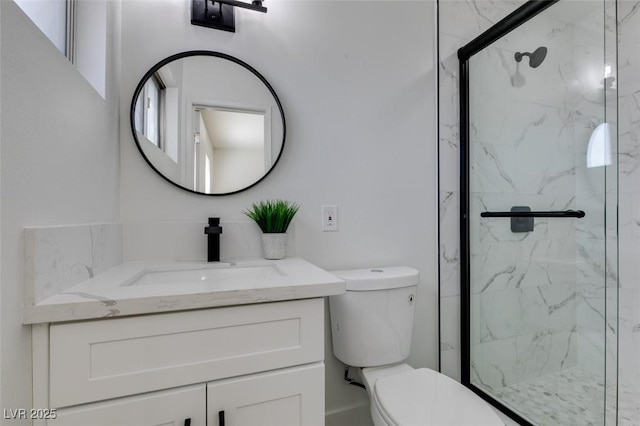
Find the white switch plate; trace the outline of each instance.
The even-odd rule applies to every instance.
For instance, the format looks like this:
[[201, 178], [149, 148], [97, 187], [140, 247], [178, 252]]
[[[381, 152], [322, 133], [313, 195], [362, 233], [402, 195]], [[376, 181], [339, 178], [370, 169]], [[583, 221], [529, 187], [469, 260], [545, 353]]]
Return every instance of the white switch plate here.
[[321, 228], [323, 232], [334, 231], [338, 231], [338, 210], [337, 205], [323, 205], [321, 209], [322, 211], [322, 228]]

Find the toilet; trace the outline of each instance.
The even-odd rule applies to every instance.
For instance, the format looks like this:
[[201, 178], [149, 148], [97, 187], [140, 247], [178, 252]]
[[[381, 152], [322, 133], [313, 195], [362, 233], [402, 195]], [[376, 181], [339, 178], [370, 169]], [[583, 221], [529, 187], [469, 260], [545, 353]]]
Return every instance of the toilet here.
[[346, 294], [330, 297], [330, 312], [334, 355], [347, 366], [361, 368], [364, 385], [370, 398], [371, 415], [375, 426], [505, 426], [499, 417], [489, 405], [469, 389], [449, 377], [428, 368], [414, 368], [405, 363], [410, 353], [417, 285], [419, 280], [418, 271], [408, 267], [381, 268], [335, 271], [331, 272], [346, 282]]

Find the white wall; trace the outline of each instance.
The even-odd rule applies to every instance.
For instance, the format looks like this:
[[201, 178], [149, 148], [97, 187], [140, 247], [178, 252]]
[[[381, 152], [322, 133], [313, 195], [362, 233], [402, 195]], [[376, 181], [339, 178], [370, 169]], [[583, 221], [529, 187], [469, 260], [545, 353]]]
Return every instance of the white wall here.
[[[0, 1], [0, 36], [2, 109], [0, 113], [1, 173], [2, 212], [0, 225], [2, 229], [1, 242], [0, 311], [2, 315], [0, 345], [1, 376], [0, 389], [2, 408], [27, 408], [31, 406], [30, 328], [21, 325], [21, 308], [23, 301], [23, 227], [28, 226], [55, 225], [117, 221], [119, 212], [119, 155], [117, 119], [117, 98], [112, 91], [118, 88], [117, 73], [118, 59], [109, 60], [106, 101], [98, 94], [12, 1]], [[118, 58], [114, 38], [119, 33], [116, 18], [117, 3], [110, 2], [108, 17], [112, 30], [107, 36], [110, 58]]]
[[[131, 229], [157, 223], [154, 231], [162, 233], [162, 222], [206, 222], [207, 216], [220, 216], [223, 222], [248, 222], [241, 211], [257, 200], [274, 197], [298, 201], [302, 207], [295, 220], [295, 254], [327, 269], [407, 264], [420, 270], [421, 277], [414, 341], [410, 362], [417, 366], [438, 368], [437, 305], [437, 193], [435, 107], [435, 18], [433, 1], [317, 1], [269, 0], [268, 14], [237, 10], [235, 34], [190, 25], [190, 0], [142, 1], [126, 0], [122, 5], [121, 165], [121, 218]], [[154, 63], [176, 52], [205, 48], [233, 55], [255, 67], [272, 84], [283, 105], [287, 122], [287, 138], [283, 156], [269, 177], [246, 192], [224, 197], [204, 197], [182, 191], [165, 182], [148, 167], [135, 148], [128, 122], [130, 98], [140, 78]], [[327, 411], [333, 412], [365, 400], [362, 390], [343, 384], [341, 366], [335, 362], [327, 346]], [[339, 204], [340, 231], [332, 233], [320, 232], [320, 205]], [[145, 255], [126, 248], [124, 254], [133, 257]]]

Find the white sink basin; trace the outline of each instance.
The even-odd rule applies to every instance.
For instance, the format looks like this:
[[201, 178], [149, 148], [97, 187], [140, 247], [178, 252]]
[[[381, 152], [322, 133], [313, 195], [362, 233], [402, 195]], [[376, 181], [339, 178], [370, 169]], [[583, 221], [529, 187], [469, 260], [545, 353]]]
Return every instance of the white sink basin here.
[[284, 275], [278, 268], [273, 265], [259, 265], [251, 266], [217, 265], [209, 267], [204, 266], [182, 269], [146, 269], [127, 282], [123, 283], [122, 286], [170, 285], [209, 284], [216, 284], [250, 280], [261, 280], [275, 277], [279, 277]]

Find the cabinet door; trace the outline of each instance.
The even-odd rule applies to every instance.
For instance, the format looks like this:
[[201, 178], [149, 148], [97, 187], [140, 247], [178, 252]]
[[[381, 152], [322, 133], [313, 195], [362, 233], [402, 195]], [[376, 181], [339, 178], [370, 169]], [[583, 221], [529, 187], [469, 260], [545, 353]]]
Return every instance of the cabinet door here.
[[123, 398], [114, 399], [109, 401], [82, 405], [57, 410], [57, 419], [48, 421], [48, 425], [65, 426], [171, 426], [205, 426], [206, 416], [206, 393], [204, 384], [191, 386]]
[[323, 342], [323, 299], [312, 299], [219, 308], [93, 321], [84, 321], [50, 325], [50, 381], [49, 408], [59, 408], [201, 383], [322, 361], [324, 357]]
[[240, 378], [212, 382], [207, 385], [208, 426], [269, 426], [311, 426], [324, 425], [324, 363], [315, 364], [251, 375]]

